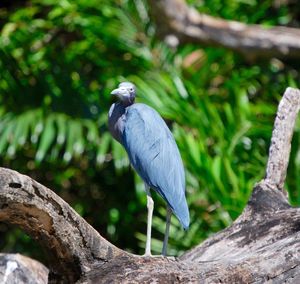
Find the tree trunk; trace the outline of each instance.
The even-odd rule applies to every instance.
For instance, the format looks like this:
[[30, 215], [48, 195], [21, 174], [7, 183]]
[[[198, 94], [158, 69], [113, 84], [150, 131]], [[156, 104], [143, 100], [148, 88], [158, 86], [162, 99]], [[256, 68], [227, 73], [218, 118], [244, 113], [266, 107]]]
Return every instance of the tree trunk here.
[[[51, 282], [80, 283], [207, 283], [261, 283], [269, 281], [273, 283], [300, 283], [300, 209], [290, 207], [283, 186], [287, 169], [294, 125], [300, 106], [300, 90], [288, 88], [280, 102], [274, 126], [265, 178], [255, 185], [250, 199], [242, 214], [231, 226], [211, 237], [201, 244], [187, 252], [178, 258], [170, 257], [144, 257], [131, 254], [117, 248], [107, 241], [88, 224], [67, 204], [50, 190], [28, 177], [8, 169], [0, 168], [0, 220], [18, 226], [39, 242], [44, 249], [48, 252], [50, 273], [49, 278]], [[6, 272], [0, 265], [0, 276]]]

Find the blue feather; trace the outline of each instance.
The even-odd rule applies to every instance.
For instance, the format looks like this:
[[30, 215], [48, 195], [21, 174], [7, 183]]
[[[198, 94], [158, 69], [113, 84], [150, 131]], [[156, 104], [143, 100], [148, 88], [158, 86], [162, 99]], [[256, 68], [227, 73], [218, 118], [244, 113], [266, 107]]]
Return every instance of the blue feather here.
[[153, 189], [159, 193], [168, 204], [181, 223], [184, 229], [188, 228], [190, 220], [189, 216], [189, 212], [185, 196], [185, 179], [184, 170], [180, 154], [172, 134], [164, 121], [156, 111], [147, 105], [137, 103], [127, 107], [124, 114], [125, 120], [120, 139], [128, 154], [130, 161], [134, 168], [144, 181]]

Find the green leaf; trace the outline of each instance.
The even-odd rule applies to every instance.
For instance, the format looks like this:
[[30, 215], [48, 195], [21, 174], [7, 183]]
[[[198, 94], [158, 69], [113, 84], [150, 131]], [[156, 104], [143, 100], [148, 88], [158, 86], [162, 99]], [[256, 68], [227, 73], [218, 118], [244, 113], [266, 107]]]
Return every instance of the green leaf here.
[[57, 140], [56, 138], [57, 144], [61, 145], [65, 143], [66, 138], [67, 134], [67, 127], [66, 129], [67, 121], [67, 117], [63, 114], [57, 114], [55, 117], [55, 121], [57, 125]]
[[100, 141], [98, 145], [98, 148], [96, 160], [98, 164], [102, 164], [105, 160], [105, 158], [108, 152], [109, 146], [111, 143], [112, 139], [109, 133], [106, 133], [102, 135]]
[[3, 155], [5, 154], [5, 149], [11, 141], [12, 135], [13, 132], [15, 127], [16, 122], [13, 118], [12, 120], [10, 120], [6, 123], [5, 127], [1, 133], [0, 140], [0, 154]]
[[54, 116], [50, 115], [52, 116], [47, 117], [43, 128], [41, 136], [36, 154], [36, 158], [35, 156], [37, 162], [41, 162], [43, 160], [52, 144], [55, 140], [56, 136], [56, 131], [54, 125]]

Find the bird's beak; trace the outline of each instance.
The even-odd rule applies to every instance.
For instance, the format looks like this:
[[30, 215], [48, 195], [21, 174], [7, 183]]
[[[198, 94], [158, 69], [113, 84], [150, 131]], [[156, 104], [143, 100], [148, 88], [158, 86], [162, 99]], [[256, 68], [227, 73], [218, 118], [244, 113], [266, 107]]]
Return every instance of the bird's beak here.
[[110, 93], [111, 95], [118, 96], [120, 93], [120, 89], [118, 88], [116, 89], [115, 89]]

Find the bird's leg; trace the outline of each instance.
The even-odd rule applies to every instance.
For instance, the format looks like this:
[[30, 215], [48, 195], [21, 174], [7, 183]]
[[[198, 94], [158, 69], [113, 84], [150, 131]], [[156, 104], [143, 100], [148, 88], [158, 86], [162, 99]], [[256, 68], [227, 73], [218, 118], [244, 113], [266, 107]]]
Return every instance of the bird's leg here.
[[169, 236], [170, 220], [171, 222], [172, 211], [170, 207], [168, 205], [167, 207], [167, 211], [166, 222], [166, 226], [164, 239], [162, 251], [162, 255], [165, 256], [166, 256], [167, 252], [168, 240]]
[[148, 210], [147, 227], [147, 236], [145, 252], [145, 256], [151, 256], [151, 235], [152, 219], [154, 203], [153, 199], [152, 199], [149, 186], [145, 184], [145, 188], [147, 196], [147, 206]]

